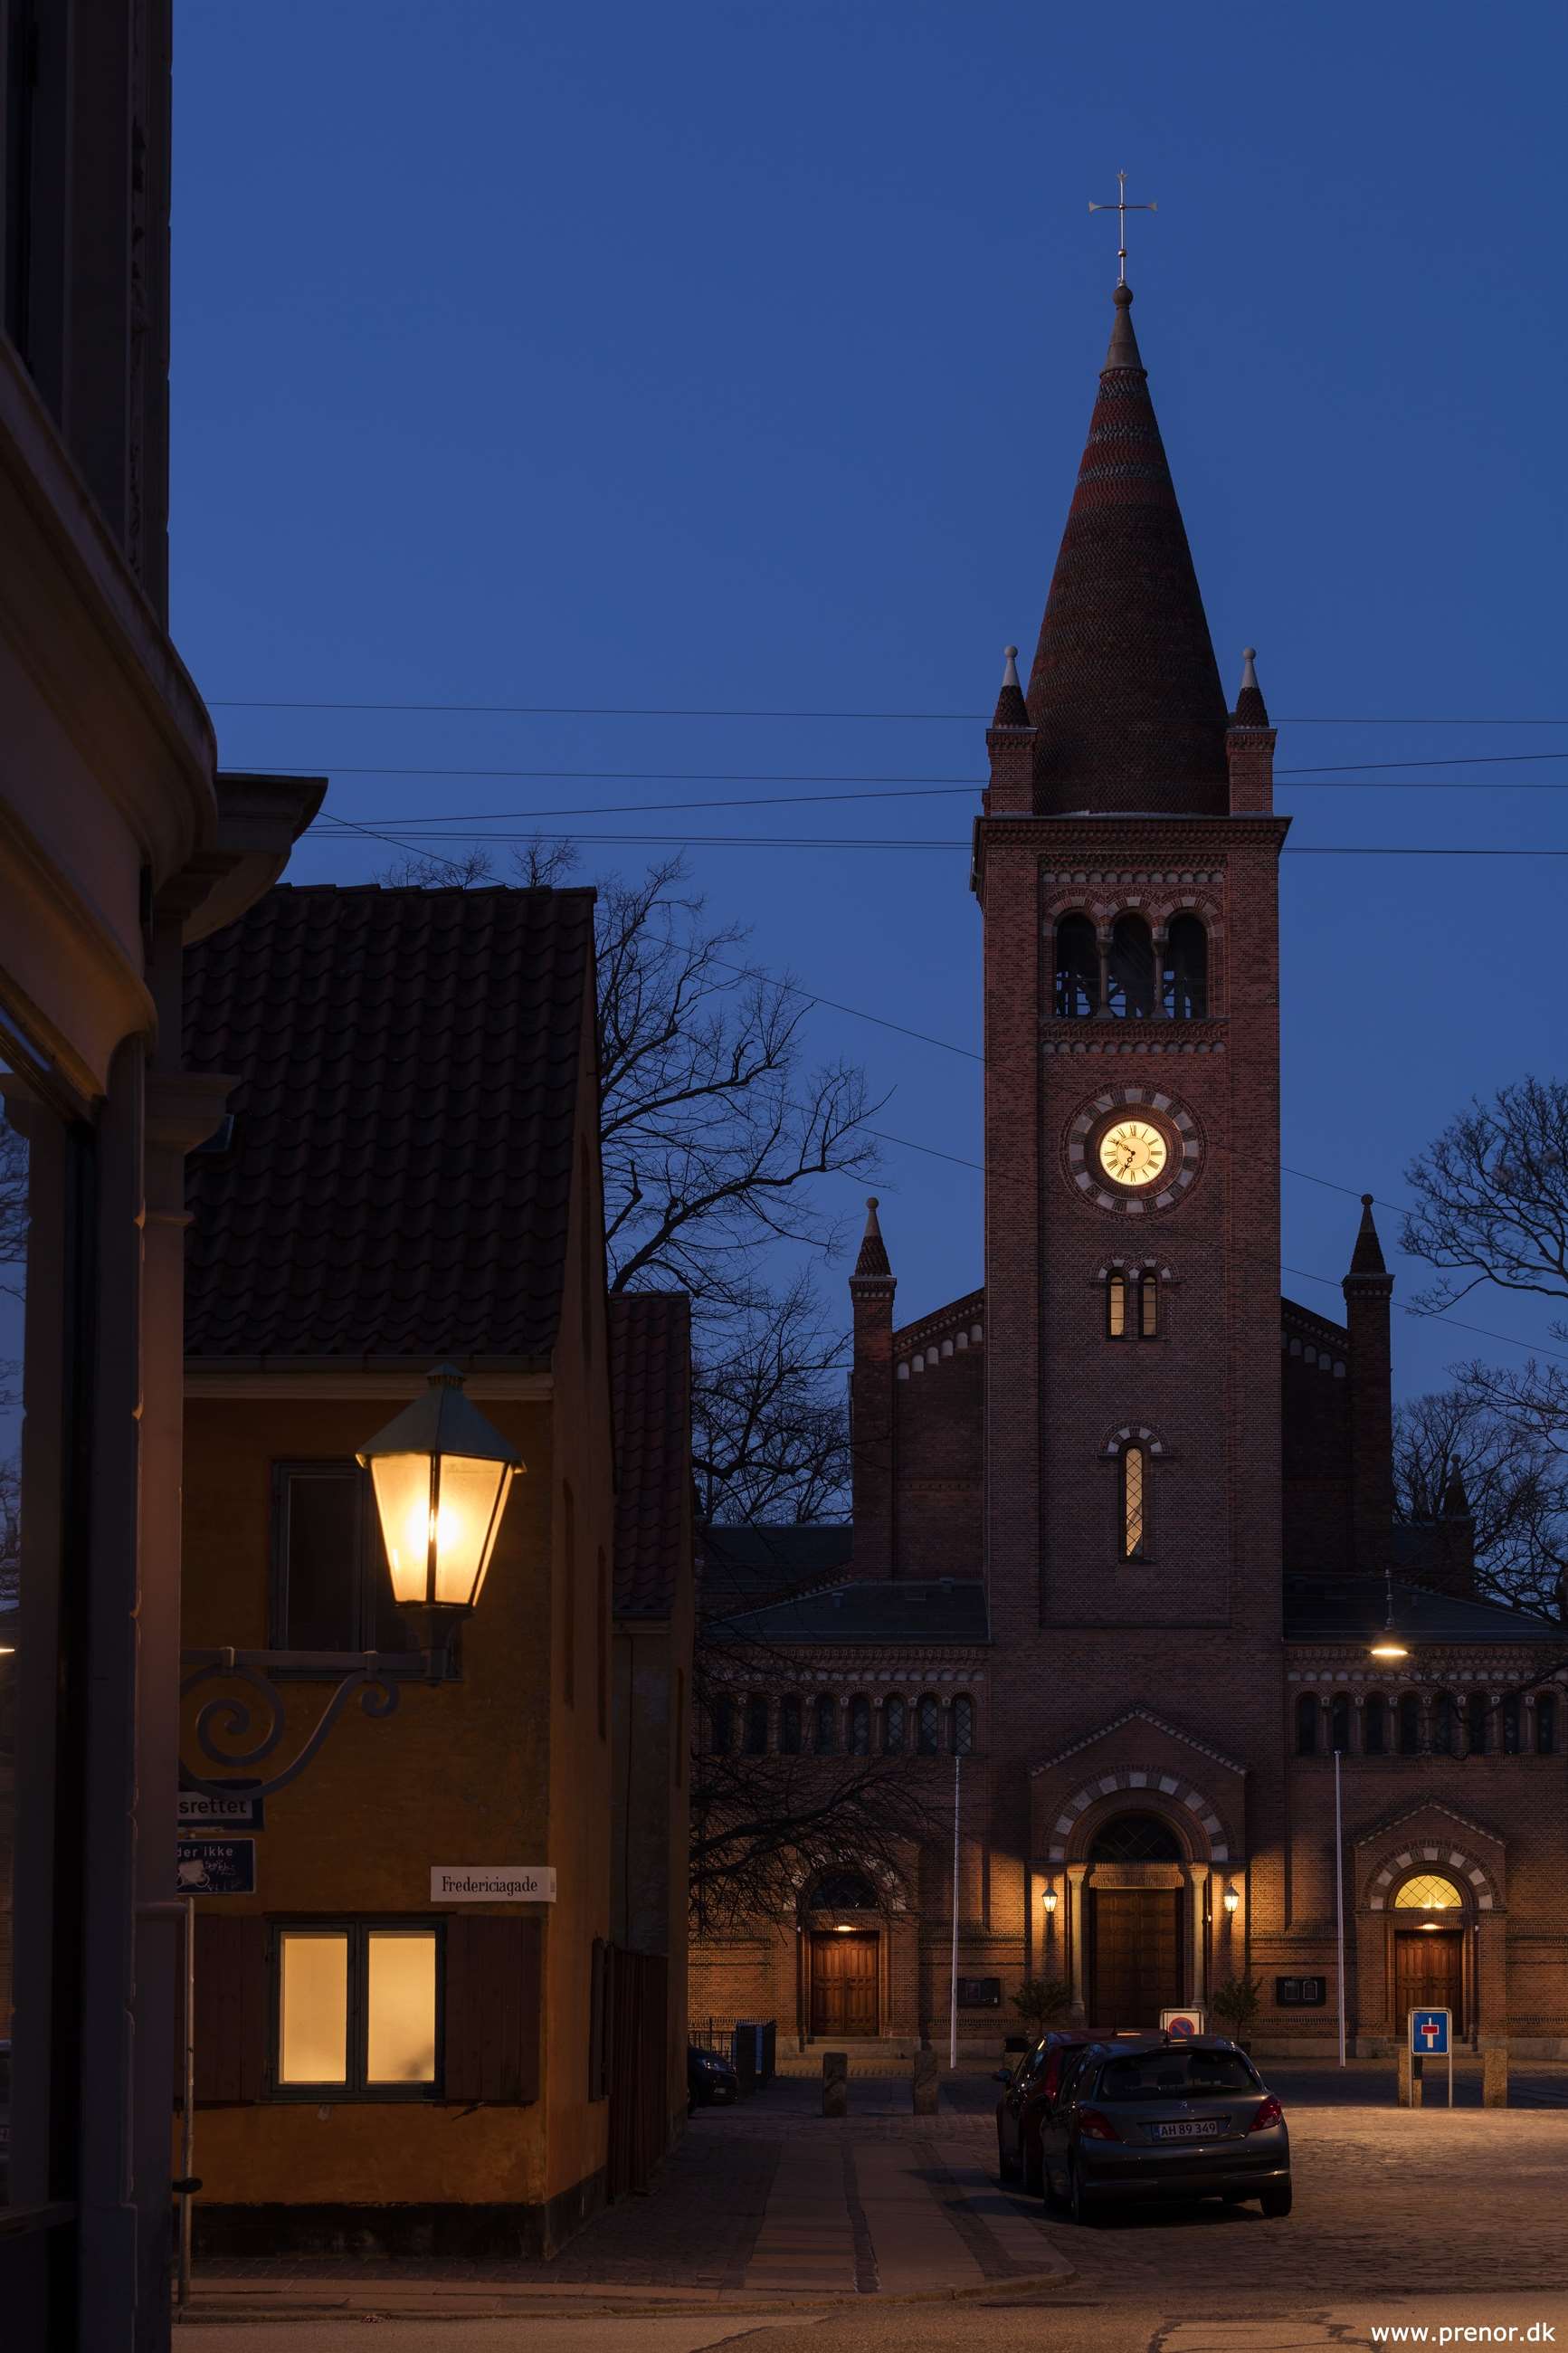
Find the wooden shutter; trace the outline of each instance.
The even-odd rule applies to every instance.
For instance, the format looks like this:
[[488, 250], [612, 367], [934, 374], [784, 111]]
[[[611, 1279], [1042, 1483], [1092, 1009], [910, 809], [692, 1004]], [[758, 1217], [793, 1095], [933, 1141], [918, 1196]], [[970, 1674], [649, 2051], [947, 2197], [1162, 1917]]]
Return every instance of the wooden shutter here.
[[443, 2090], [447, 2101], [528, 2104], [539, 2097], [542, 1992], [542, 1929], [538, 1921], [458, 1914], [446, 1921]]
[[268, 2045], [269, 1989], [267, 1922], [259, 1916], [200, 1913], [195, 1921], [195, 2096], [198, 2104], [236, 2104], [258, 2101], [265, 2092]]

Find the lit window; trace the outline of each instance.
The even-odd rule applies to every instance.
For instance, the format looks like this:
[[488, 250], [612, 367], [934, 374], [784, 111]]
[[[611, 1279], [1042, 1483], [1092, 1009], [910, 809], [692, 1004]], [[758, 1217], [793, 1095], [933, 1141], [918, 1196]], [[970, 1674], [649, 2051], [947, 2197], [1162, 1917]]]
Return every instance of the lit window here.
[[277, 2086], [279, 2092], [332, 2089], [350, 2094], [391, 2096], [434, 2092], [437, 2084], [437, 1989], [439, 1929], [434, 1928], [357, 1925], [280, 1929], [277, 1940]]
[[1121, 1272], [1113, 1272], [1109, 1279], [1107, 1288], [1107, 1335], [1114, 1340], [1127, 1336], [1127, 1283]]
[[1394, 1899], [1394, 1908], [1437, 1909], [1458, 1908], [1463, 1904], [1460, 1891], [1451, 1880], [1440, 1874], [1426, 1873], [1408, 1879], [1398, 1891]]
[[1121, 1557], [1131, 1561], [1145, 1556], [1147, 1522], [1146, 1504], [1146, 1466], [1143, 1448], [1130, 1444], [1121, 1454]]

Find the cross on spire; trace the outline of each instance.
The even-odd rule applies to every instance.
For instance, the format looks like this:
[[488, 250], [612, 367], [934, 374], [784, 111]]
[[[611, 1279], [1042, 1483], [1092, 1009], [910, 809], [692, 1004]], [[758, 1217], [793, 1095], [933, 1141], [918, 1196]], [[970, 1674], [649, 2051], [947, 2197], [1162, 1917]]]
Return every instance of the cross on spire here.
[[1125, 216], [1129, 210], [1147, 210], [1152, 213], [1158, 208], [1154, 202], [1129, 204], [1125, 196], [1127, 174], [1123, 169], [1117, 173], [1120, 195], [1114, 204], [1100, 204], [1090, 200], [1089, 206], [1089, 213], [1114, 210], [1119, 214], [1119, 285], [1125, 285], [1127, 259]]

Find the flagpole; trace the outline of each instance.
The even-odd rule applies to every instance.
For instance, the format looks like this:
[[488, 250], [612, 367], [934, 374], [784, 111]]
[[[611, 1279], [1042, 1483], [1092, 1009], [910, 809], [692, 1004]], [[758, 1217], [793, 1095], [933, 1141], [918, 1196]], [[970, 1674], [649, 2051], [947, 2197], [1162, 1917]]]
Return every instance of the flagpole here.
[[1346, 2016], [1342, 1789], [1342, 1753], [1337, 1747], [1334, 1752], [1336, 1928], [1338, 1977], [1338, 2063], [1341, 2069], [1346, 2066]]
[[956, 2070], [958, 2033], [958, 1973], [960, 1839], [960, 1794], [962, 1755], [954, 1753], [954, 1770], [950, 2014], [950, 2070]]

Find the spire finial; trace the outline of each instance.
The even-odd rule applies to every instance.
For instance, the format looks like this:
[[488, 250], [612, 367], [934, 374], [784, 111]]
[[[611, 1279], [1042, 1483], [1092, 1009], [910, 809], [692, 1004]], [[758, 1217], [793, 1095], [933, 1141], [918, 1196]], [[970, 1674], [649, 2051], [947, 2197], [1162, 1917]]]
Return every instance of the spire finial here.
[[1008, 645], [1005, 649], [1005, 669], [1003, 684], [1016, 686], [1019, 684], [1016, 662], [1019, 649], [1015, 645]]
[[868, 1197], [867, 1202], [867, 1220], [851, 1282], [865, 1281], [885, 1283], [891, 1282], [891, 1269], [878, 1219], [879, 1197]]
[[1101, 211], [1116, 211], [1119, 216], [1119, 268], [1118, 289], [1125, 287], [1127, 253], [1125, 217], [1130, 210], [1147, 210], [1152, 213], [1158, 209], [1155, 202], [1129, 204], [1125, 195], [1127, 172], [1119, 169], [1117, 175], [1120, 195], [1114, 204], [1089, 201], [1089, 209], [1091, 214]]
[[1233, 723], [1241, 727], [1266, 727], [1269, 723], [1267, 709], [1256, 672], [1256, 648], [1243, 648], [1243, 669]]
[[993, 729], [1026, 728], [1031, 723], [1016, 666], [1017, 647], [1010, 644], [1005, 649], [1005, 670], [996, 706], [991, 724]]

